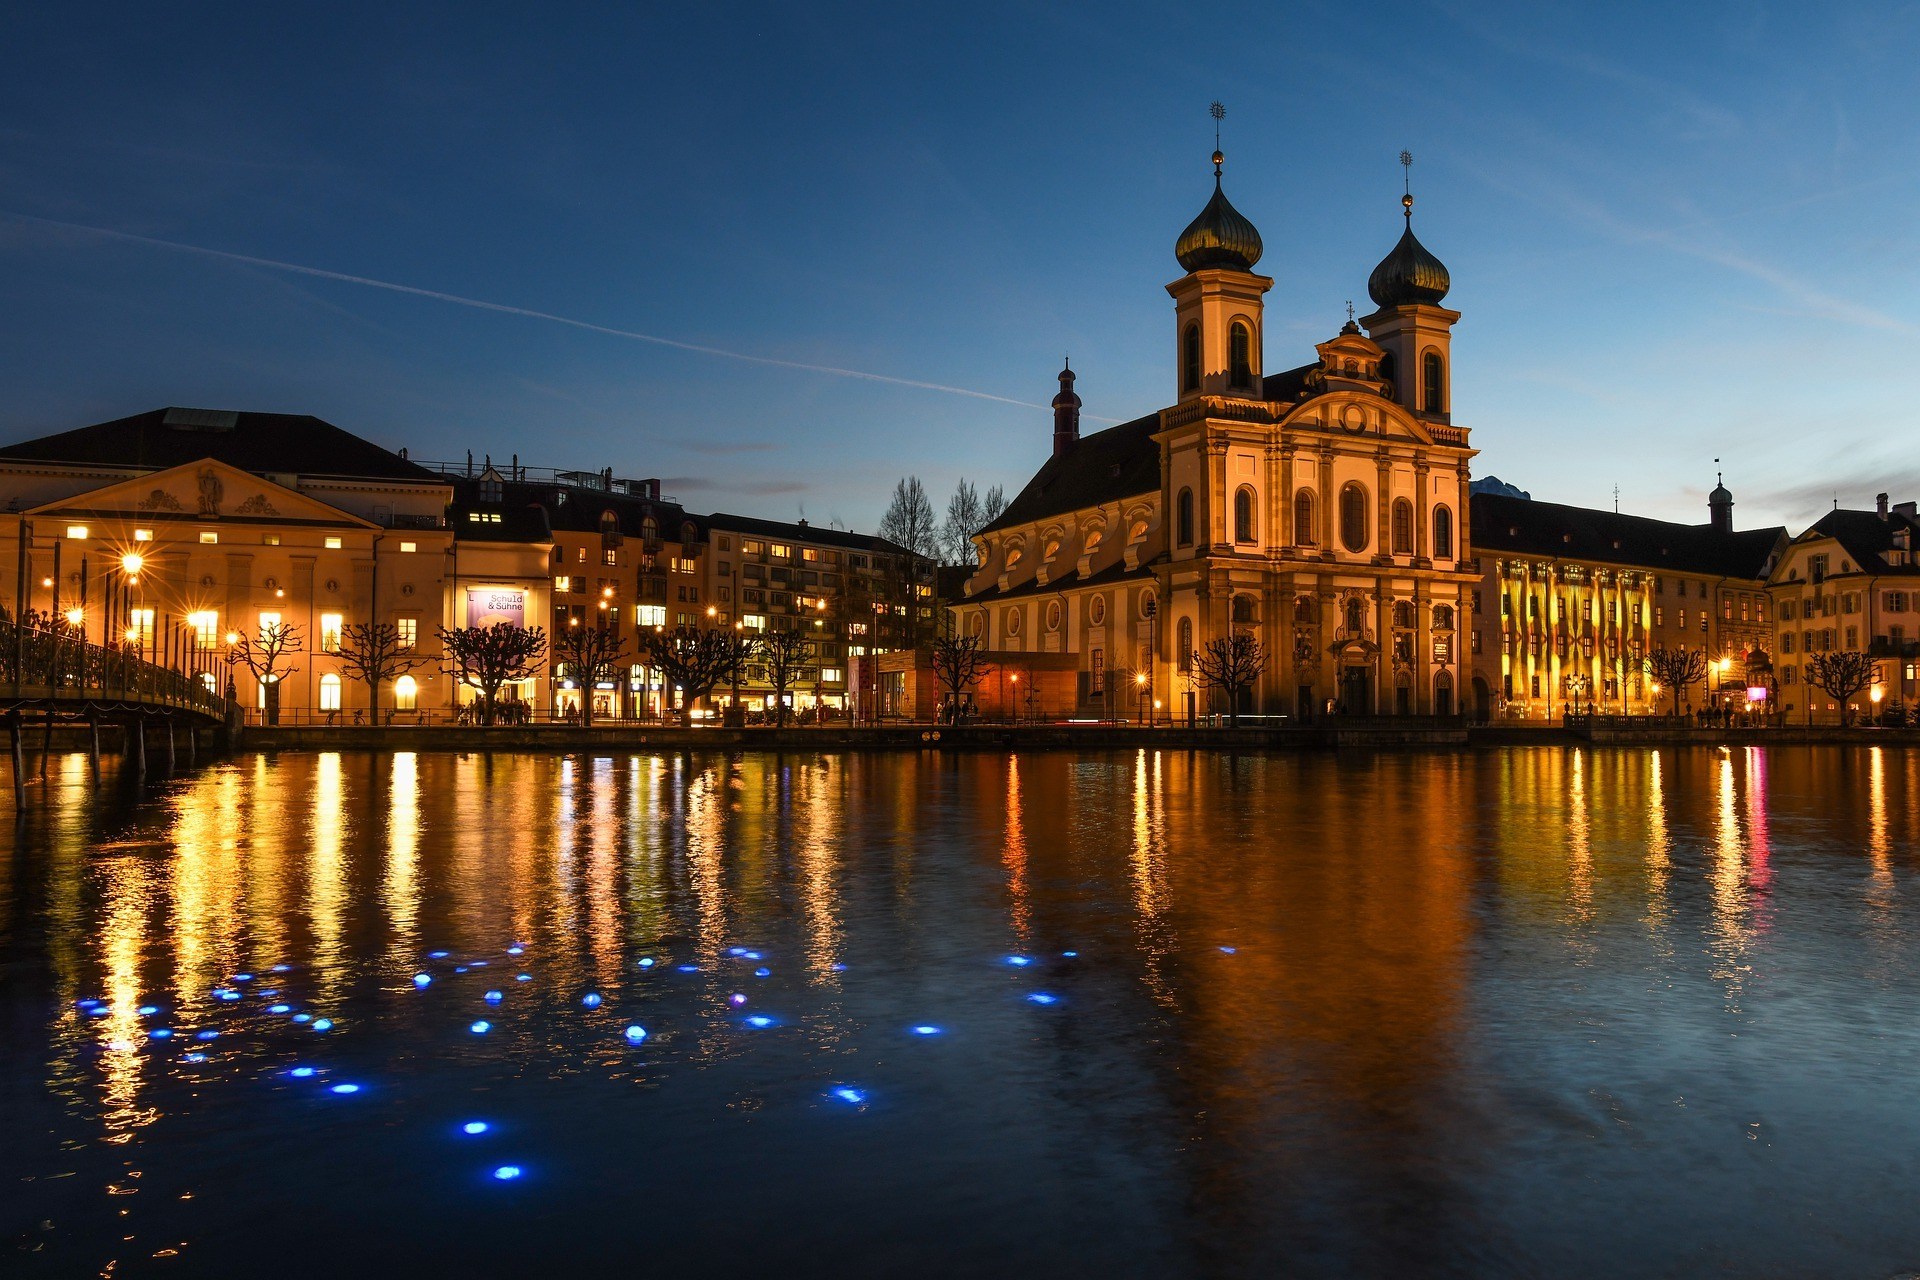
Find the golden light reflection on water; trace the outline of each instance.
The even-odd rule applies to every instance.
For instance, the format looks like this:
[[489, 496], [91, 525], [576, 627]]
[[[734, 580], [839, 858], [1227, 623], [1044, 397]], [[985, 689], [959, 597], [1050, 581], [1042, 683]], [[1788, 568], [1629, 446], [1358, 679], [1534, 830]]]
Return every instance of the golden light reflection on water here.
[[1667, 826], [1664, 772], [1666, 767], [1661, 750], [1646, 752], [1647, 795], [1644, 807], [1646, 826], [1647, 917], [1650, 934], [1662, 939], [1672, 920], [1670, 893], [1673, 857], [1672, 840]]
[[1028, 894], [1028, 860], [1019, 755], [1010, 753], [1006, 758], [1004, 835], [1002, 857], [1007, 873], [1007, 890], [1012, 931], [1022, 948], [1029, 944], [1031, 925], [1031, 906]]
[[419, 869], [422, 814], [419, 778], [419, 756], [412, 752], [394, 753], [389, 763], [387, 794], [386, 863], [383, 879], [384, 899], [391, 936], [390, 953], [396, 962], [421, 950], [419, 934]]

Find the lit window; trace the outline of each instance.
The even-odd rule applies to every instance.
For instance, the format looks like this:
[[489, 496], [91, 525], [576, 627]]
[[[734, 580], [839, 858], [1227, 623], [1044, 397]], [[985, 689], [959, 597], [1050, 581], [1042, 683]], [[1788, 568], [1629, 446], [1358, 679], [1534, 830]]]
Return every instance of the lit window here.
[[323, 711], [336, 712], [341, 709], [342, 681], [338, 675], [329, 673], [321, 677], [319, 687], [319, 709]]
[[149, 529], [136, 528], [133, 532], [133, 536], [136, 543], [149, 542], [153, 541], [153, 531]]
[[553, 580], [553, 588], [555, 592], [566, 593], [573, 590], [572, 579], [569, 575], [558, 575]]
[[404, 541], [400, 543], [400, 552], [404, 554], [410, 554], [417, 552], [417, 544], [410, 541]]
[[[277, 546], [281, 545], [281, 538], [279, 534], [270, 533], [262, 535], [262, 545], [271, 546]], [[202, 539], [203, 543], [208, 540], [208, 536], [203, 534]]]
[[198, 611], [188, 615], [187, 622], [193, 631], [195, 647], [203, 651], [215, 648], [218, 642], [218, 613], [214, 611]]
[[395, 709], [401, 711], [412, 711], [416, 709], [418, 687], [416, 679], [410, 675], [403, 675], [394, 684]]
[[341, 613], [321, 613], [320, 618], [321, 646], [324, 652], [337, 652], [340, 648], [344, 619]]
[[407, 649], [411, 649], [415, 647], [417, 640], [417, 619], [411, 618], [400, 618], [396, 620], [399, 647]]
[[89, 527], [82, 524], [66, 526], [66, 538], [72, 540], [85, 540], [89, 535]]
[[774, 544], [771, 548], [771, 552], [774, 558], [791, 558], [792, 550], [791, 546], [784, 544]]
[[843, 681], [843, 671], [838, 668], [822, 668], [820, 678], [823, 683], [839, 683]]
[[152, 608], [135, 608], [128, 611], [128, 625], [124, 638], [129, 642], [144, 647], [150, 646], [154, 638], [155, 612]]
[[766, 619], [763, 615], [745, 614], [741, 618], [742, 625], [751, 630], [762, 631], [766, 630]]
[[666, 619], [666, 611], [663, 605], [641, 605], [636, 607], [636, 620], [639, 626], [664, 626]]
[[270, 629], [277, 630], [282, 626], [282, 613], [271, 611], [263, 611], [258, 615], [260, 632], [263, 638]]
[[341, 549], [343, 546], [343, 538], [340, 536], [326, 536], [324, 543], [325, 549]]
[[[218, 544], [219, 536], [216, 531], [200, 531], [199, 536], [199, 542], [204, 545]], [[272, 545], [277, 545], [279, 539], [275, 535]]]

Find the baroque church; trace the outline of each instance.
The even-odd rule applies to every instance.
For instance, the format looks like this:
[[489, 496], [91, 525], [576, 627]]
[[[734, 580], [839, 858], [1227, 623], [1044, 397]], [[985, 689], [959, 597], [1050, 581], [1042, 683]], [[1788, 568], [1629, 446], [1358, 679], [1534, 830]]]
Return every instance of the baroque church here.
[[1265, 359], [1263, 303], [1274, 280], [1255, 271], [1263, 250], [1260, 234], [1223, 194], [1221, 152], [1215, 151], [1212, 199], [1175, 242], [1182, 277], [1171, 283], [1175, 401], [1150, 415], [1082, 437], [1072, 369], [1060, 372], [1051, 454], [1002, 514], [973, 538], [979, 563], [954, 611], [959, 628], [1005, 659], [1020, 653], [1074, 655], [1078, 678], [1075, 706], [1047, 711], [1141, 715], [1151, 699], [1162, 717], [1181, 718], [1225, 708], [1197, 679], [1193, 657], [1221, 636], [1250, 633], [1263, 647], [1266, 665], [1241, 710], [1275, 716], [1457, 714], [1474, 575], [1468, 523], [1469, 431], [1452, 420], [1450, 275], [1411, 231], [1412, 195], [1403, 198], [1404, 234], [1367, 280], [1375, 310], [1321, 343], [1309, 363], [1270, 373]]

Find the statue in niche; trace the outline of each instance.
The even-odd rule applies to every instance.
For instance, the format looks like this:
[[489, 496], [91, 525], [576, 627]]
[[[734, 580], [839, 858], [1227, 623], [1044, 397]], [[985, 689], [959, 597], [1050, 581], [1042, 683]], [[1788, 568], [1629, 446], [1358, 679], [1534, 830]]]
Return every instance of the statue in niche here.
[[212, 466], [201, 470], [198, 476], [199, 514], [208, 517], [218, 516], [223, 489], [219, 478]]

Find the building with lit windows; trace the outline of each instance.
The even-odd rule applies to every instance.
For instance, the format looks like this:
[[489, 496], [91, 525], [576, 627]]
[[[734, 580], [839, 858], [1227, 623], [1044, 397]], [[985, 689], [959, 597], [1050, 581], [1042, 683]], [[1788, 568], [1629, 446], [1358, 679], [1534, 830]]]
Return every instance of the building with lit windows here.
[[1834, 509], [1793, 540], [1779, 560], [1769, 583], [1776, 619], [1782, 708], [1797, 719], [1811, 714], [1813, 722], [1836, 722], [1842, 717], [1838, 701], [1805, 681], [1809, 655], [1834, 650], [1866, 651], [1876, 660], [1874, 682], [1854, 703], [1856, 713], [1886, 710], [1891, 704], [1910, 710], [1920, 696], [1920, 524], [1914, 501], [1889, 505], [1888, 494], [1879, 494], [1875, 511]]
[[1474, 587], [1468, 634], [1474, 713], [1481, 718], [1547, 720], [1574, 711], [1636, 715], [1672, 710], [1671, 690], [1659, 690], [1644, 667], [1655, 647], [1704, 651], [1708, 664], [1705, 682], [1685, 693], [1683, 709], [1769, 704], [1775, 696], [1767, 578], [1787, 541], [1783, 526], [1738, 532], [1732, 526], [1732, 494], [1719, 484], [1710, 496], [1708, 524], [1688, 525], [1491, 493], [1475, 493], [1470, 504], [1481, 581]]
[[212, 687], [224, 689], [230, 676], [244, 706], [263, 706], [266, 694], [245, 668], [225, 663], [233, 641], [273, 623], [296, 628], [299, 640], [279, 682], [282, 714], [294, 718], [332, 714], [344, 718], [369, 707], [369, 691], [343, 671], [336, 651], [343, 626], [373, 620], [396, 623], [434, 661], [382, 692], [382, 705], [407, 711], [451, 701], [432, 629], [448, 620], [445, 585], [454, 541], [445, 521], [449, 485], [403, 457], [312, 416], [167, 408], [0, 447], [0, 489], [15, 544], [4, 557], [7, 580], [0, 601], [9, 610], [64, 615], [94, 642], [132, 644], [147, 658], [198, 672]]
[[1176, 718], [1208, 710], [1192, 657], [1211, 642], [1238, 632], [1259, 639], [1268, 661], [1244, 711], [1287, 716], [1457, 714], [1466, 667], [1460, 639], [1474, 576], [1467, 494], [1472, 447], [1452, 411], [1452, 329], [1461, 316], [1441, 305], [1451, 285], [1447, 269], [1413, 236], [1408, 195], [1403, 235], [1366, 282], [1376, 310], [1337, 329], [1306, 363], [1270, 373], [1265, 357], [1266, 296], [1275, 282], [1253, 270], [1264, 249], [1256, 228], [1224, 197], [1219, 153], [1214, 154], [1215, 191], [1174, 247], [1183, 276], [1171, 283], [1173, 404], [1123, 424], [1082, 437], [1074, 373], [1063, 369], [1054, 408], [1052, 454], [1001, 514], [974, 537], [980, 565], [954, 609], [957, 624], [997, 655], [1076, 654], [1078, 677], [1071, 714], [1129, 714], [1156, 702]]

